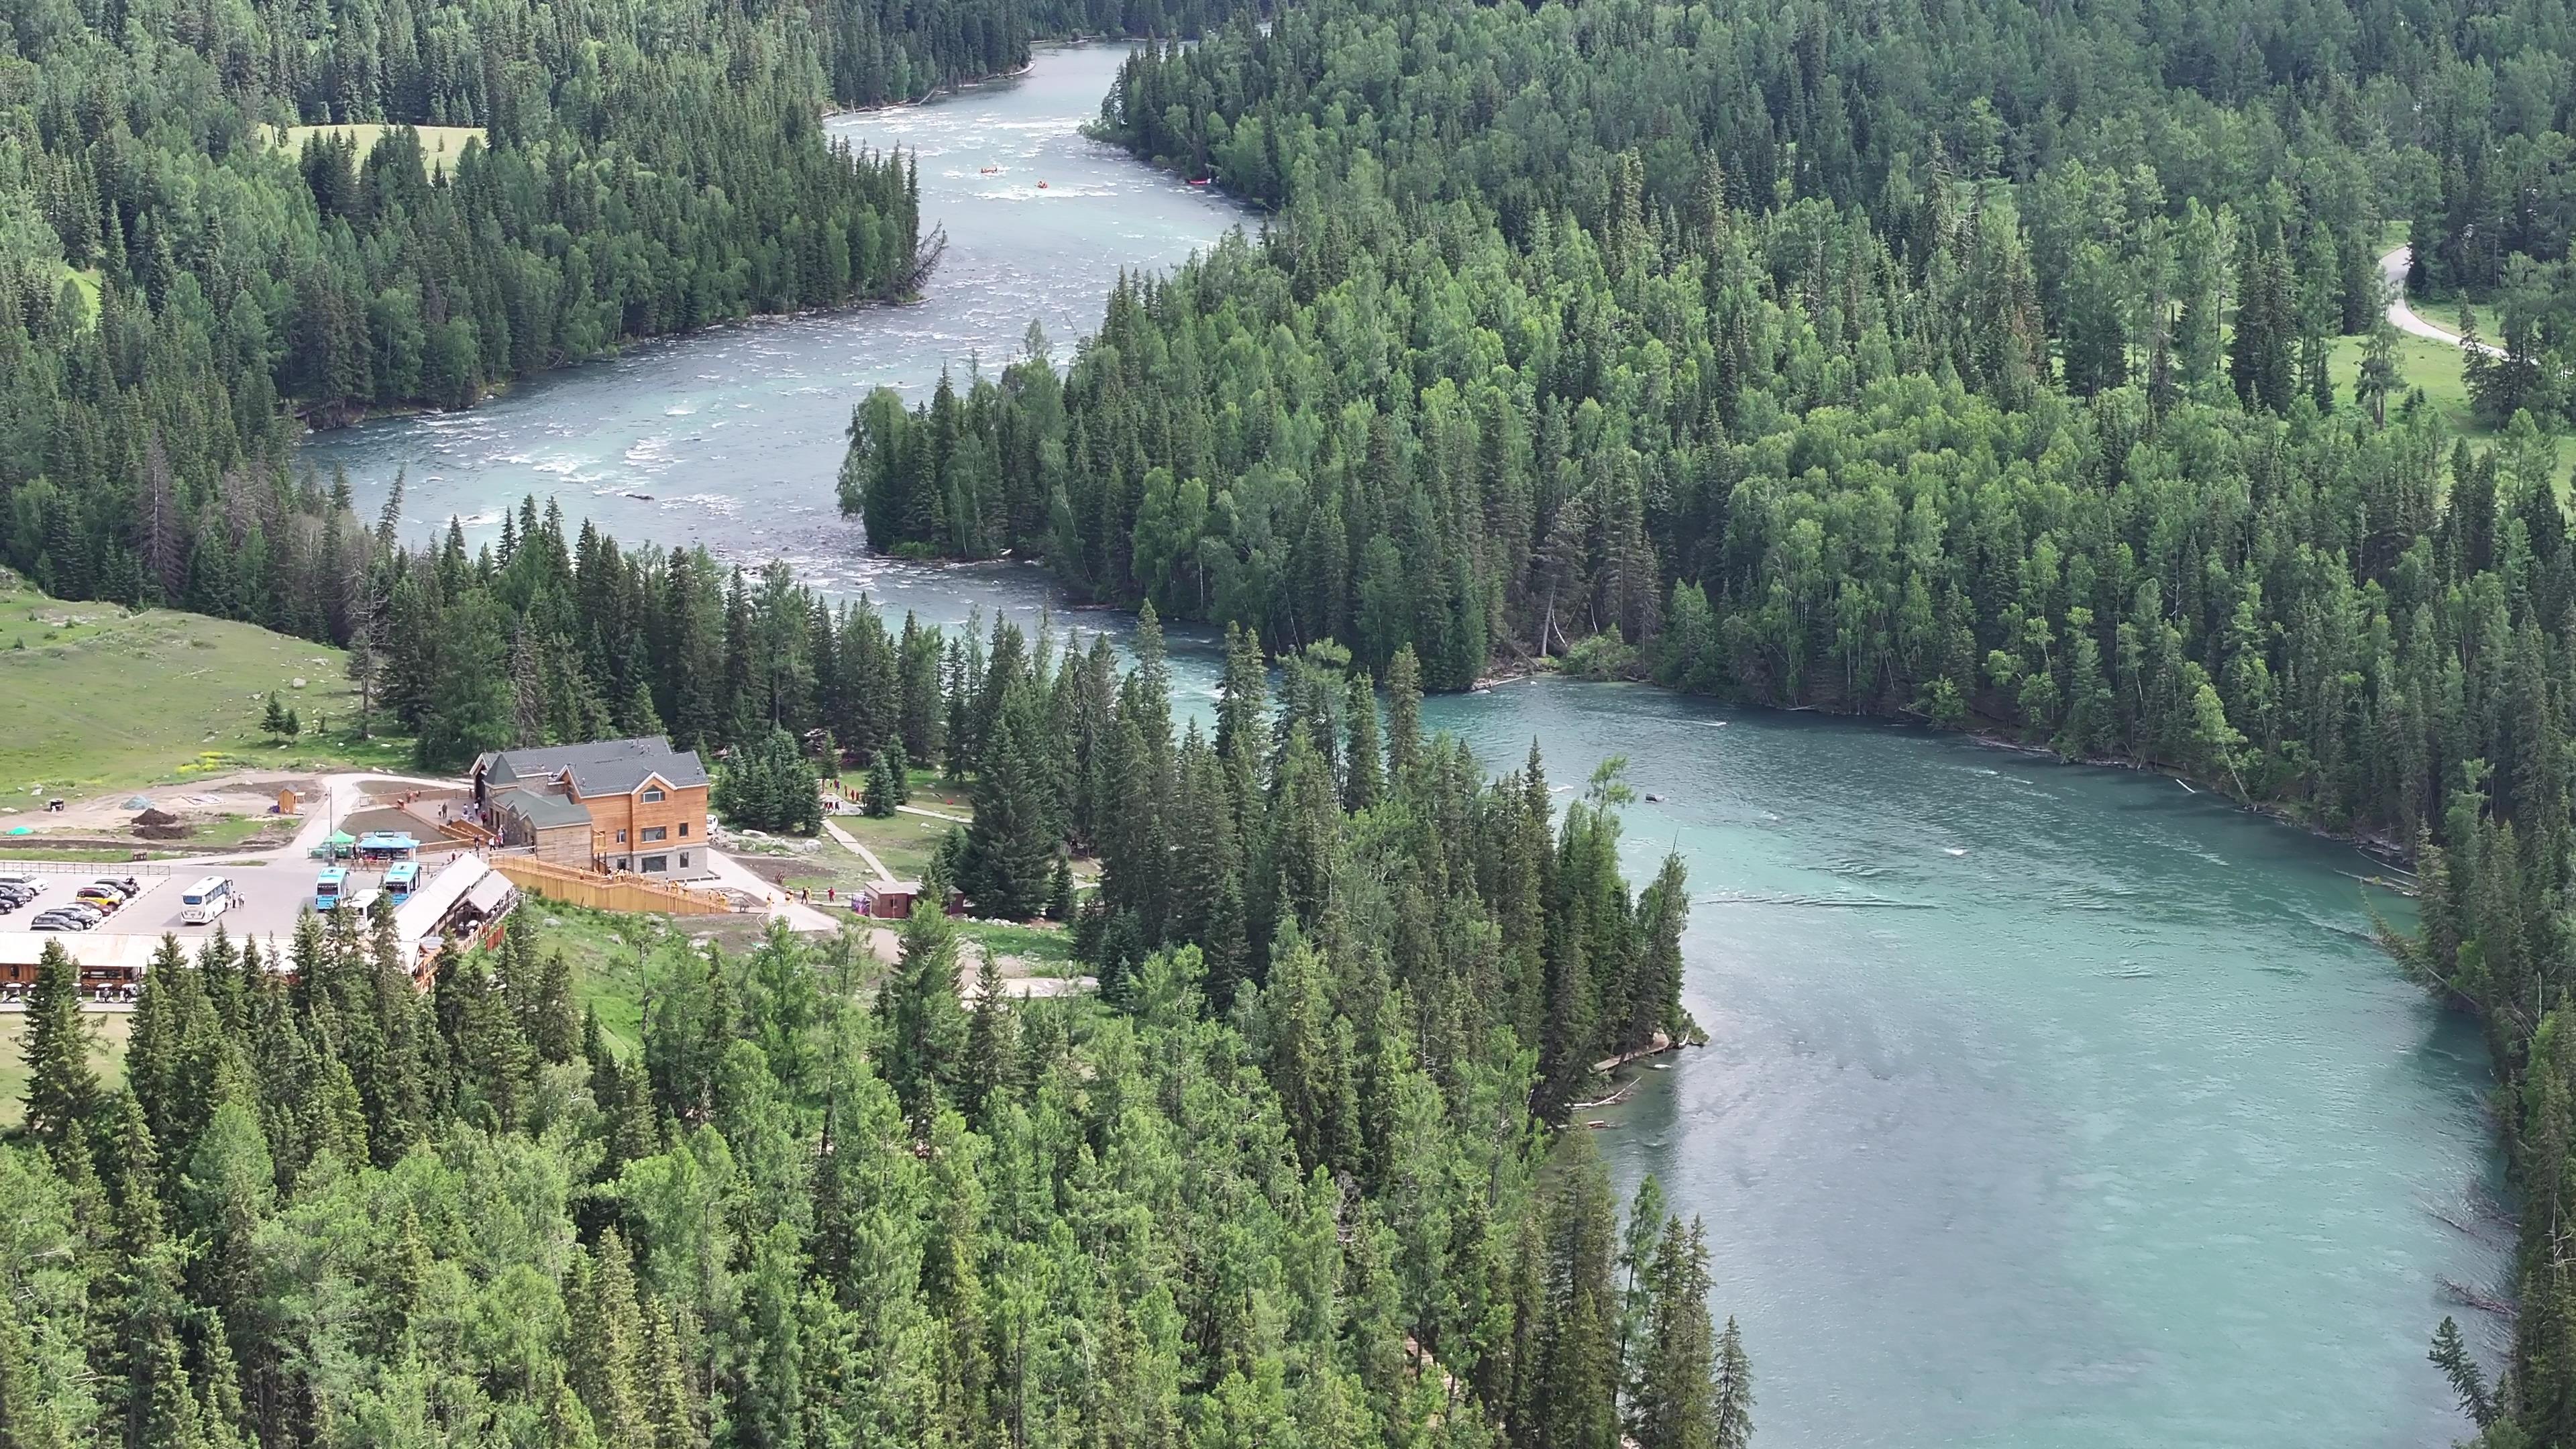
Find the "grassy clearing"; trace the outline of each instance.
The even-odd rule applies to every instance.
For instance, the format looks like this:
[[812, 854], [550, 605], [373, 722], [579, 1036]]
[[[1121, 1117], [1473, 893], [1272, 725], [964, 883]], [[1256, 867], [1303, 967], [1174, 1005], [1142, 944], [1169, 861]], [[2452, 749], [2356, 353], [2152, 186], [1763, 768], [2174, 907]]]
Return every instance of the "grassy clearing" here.
[[[318, 135], [355, 138], [361, 162], [394, 126], [377, 123], [264, 128], [264, 134], [269, 144], [299, 156], [308, 138]], [[442, 175], [462, 154], [468, 139], [489, 141], [483, 127], [421, 126], [413, 128], [419, 133], [425, 168], [434, 179]]]
[[[25, 1016], [19, 1013], [0, 1015], [0, 1129], [14, 1129], [23, 1118], [26, 1074], [21, 1045]], [[106, 1087], [121, 1086], [123, 1078], [122, 1060], [132, 1020], [128, 1013], [91, 1013], [87, 1016], [97, 1034], [90, 1061]]]
[[79, 296], [84, 310], [81, 324], [84, 329], [93, 324], [99, 313], [101, 288], [104, 274], [97, 268], [74, 268], [65, 262], [62, 267], [65, 279], [70, 282]]
[[[919, 880], [929, 868], [939, 844], [954, 826], [950, 821], [899, 813], [886, 819], [851, 814], [833, 817], [833, 822], [879, 857], [889, 871], [901, 879]], [[837, 842], [828, 842], [824, 859], [838, 856], [865, 877], [866, 873], [858, 858]]]
[[540, 954], [561, 950], [572, 967], [576, 1005], [598, 1014], [604, 1034], [624, 1052], [639, 1049], [641, 1016], [636, 947], [618, 932], [621, 926], [631, 932], [640, 930], [641, 920], [528, 898], [509, 922], [511, 929], [535, 931], [533, 942]]
[[[2402, 391], [2391, 400], [2392, 411], [2410, 388], [2424, 392], [2426, 403], [2438, 412], [2452, 433], [2481, 448], [2497, 440], [2498, 430], [2485, 426], [2474, 413], [2466, 389], [2463, 351], [2455, 346], [2401, 333], [2395, 351]], [[2337, 338], [2330, 360], [2330, 373], [2339, 406], [2352, 406], [2352, 389], [2368, 341], [2363, 336]], [[2563, 494], [2576, 476], [2576, 447], [2562, 437], [2557, 477]], [[2439, 316], [2430, 307], [2418, 306], [2418, 313], [2439, 325], [2457, 328], [2456, 306], [2449, 317]]]
[[[1024, 963], [1021, 974], [1045, 976], [1080, 974], [1073, 968], [1070, 932], [1053, 926], [961, 919], [954, 923], [963, 946], [961, 976], [971, 984], [978, 948]], [[876, 852], [897, 875], [917, 880], [928, 866], [931, 850], [948, 823], [900, 815], [891, 820], [836, 816], [836, 821]], [[861, 859], [835, 842], [815, 856], [799, 857], [781, 883], [786, 890], [809, 890], [814, 907], [842, 913], [851, 894], [870, 887], [874, 879]], [[936, 831], [914, 831], [913, 826], [934, 826]]]
[[[0, 797], [87, 792], [158, 783], [179, 783], [246, 768], [302, 771], [407, 765], [410, 745], [401, 739], [354, 740], [339, 732], [315, 733], [327, 721], [334, 731], [354, 719], [356, 700], [339, 650], [239, 623], [163, 609], [130, 614], [112, 603], [60, 603], [23, 586], [0, 587]], [[259, 730], [266, 695], [274, 689], [292, 700], [308, 731], [283, 747]]]
[[974, 976], [974, 946], [990, 951], [998, 957], [1014, 957], [1027, 964], [1028, 974], [1043, 976], [1080, 974], [1074, 967], [1070, 929], [960, 919], [956, 924], [959, 936], [970, 944], [960, 976], [970, 989]]
[[195, 822], [191, 835], [172, 844], [184, 847], [191, 853], [253, 845], [283, 844], [291, 838], [302, 819], [295, 817], [282, 818], [270, 816], [244, 815], [221, 817]]
[[[511, 929], [533, 932], [532, 943], [540, 956], [561, 950], [572, 968], [575, 1005], [598, 1014], [604, 1035], [623, 1053], [640, 1050], [642, 1014], [637, 942], [644, 939], [685, 940], [714, 937], [730, 951], [748, 949], [758, 938], [766, 922], [750, 916], [681, 918], [678, 933], [661, 930], [662, 922], [647, 916], [597, 911], [528, 898], [510, 919]], [[668, 955], [653, 960], [653, 979], [660, 982], [671, 968]]]
[[[906, 803], [919, 808], [970, 817], [973, 813], [971, 793], [966, 786], [949, 781], [940, 771], [914, 767], [908, 773], [910, 797]], [[849, 792], [864, 796], [869, 772], [864, 768], [850, 768], [839, 771], [838, 780]]]

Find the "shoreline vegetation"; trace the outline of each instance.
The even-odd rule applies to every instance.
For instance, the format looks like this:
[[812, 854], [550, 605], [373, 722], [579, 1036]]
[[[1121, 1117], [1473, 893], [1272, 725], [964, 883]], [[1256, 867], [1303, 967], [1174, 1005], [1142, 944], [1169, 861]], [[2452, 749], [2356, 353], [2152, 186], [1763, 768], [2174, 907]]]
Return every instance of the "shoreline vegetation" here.
[[[811, 750], [850, 752], [890, 791], [935, 758], [976, 805], [932, 863], [991, 913], [1065, 920], [1101, 997], [1011, 1006], [928, 910], [864, 1007], [846, 945], [639, 946], [635, 1052], [576, 1012], [570, 972], [518, 939], [415, 998], [382, 933], [311, 923], [283, 976], [227, 943], [155, 963], [119, 1091], [91, 1071], [72, 963], [49, 955], [28, 1013], [24, 1126], [0, 1151], [0, 1242], [30, 1290], [0, 1302], [0, 1384], [38, 1437], [277, 1449], [433, 1411], [489, 1437], [556, 1443], [968, 1442], [1079, 1425], [1127, 1442], [1412, 1441], [1743, 1449], [1752, 1393], [1740, 1335], [1709, 1320], [1706, 1240], [1646, 1184], [1623, 1225], [1586, 1130], [1552, 1131], [1610, 1058], [1692, 1029], [1678, 1009], [1681, 862], [1632, 892], [1616, 862], [1624, 782], [1608, 768], [1557, 814], [1537, 755], [1498, 780], [1418, 721], [1422, 691], [1471, 688], [1513, 648], [1763, 706], [2004, 727], [2025, 748], [2158, 759], [2333, 823], [2419, 842], [2421, 935], [2382, 940], [2486, 1027], [2522, 1240], [2510, 1356], [2491, 1369], [2444, 1319], [2429, 1354], [2488, 1449], [2576, 1441], [2576, 1021], [2561, 1015], [2576, 978], [2576, 543], [2558, 489], [2570, 237], [2557, 197], [2564, 107], [2511, 103], [2568, 58], [2443, 0], [2427, 54], [2268, 0], [2231, 0], [2233, 59], [2188, 25], [1977, 3], [1933, 17], [1316, 0], [1277, 13], [1182, 4], [1122, 70], [1099, 133], [1271, 212], [1170, 276], [1122, 280], [1079, 353], [860, 404], [838, 492], [884, 549], [965, 559], [1041, 555], [1078, 597], [1139, 612], [1133, 661], [1010, 628], [947, 635], [687, 550], [621, 546], [529, 499], [488, 549], [399, 547], [400, 493], [371, 533], [340, 482], [295, 475], [293, 409], [473, 401], [492, 380], [749, 312], [895, 291], [923, 253], [911, 170], [830, 147], [814, 111], [1016, 64], [1070, 6], [963, 0], [923, 17], [876, 0], [779, 13], [656, 0], [629, 7], [325, 3], [342, 57], [243, 13], [181, 36], [69, 14], [0, 61], [29, 166], [0, 182], [0, 553], [57, 597], [172, 603], [347, 647], [348, 675], [434, 769], [504, 744], [668, 731], [771, 805]], [[2424, 286], [2487, 296], [2500, 353], [2470, 355], [2461, 399], [2495, 440], [2473, 449], [2404, 376], [2375, 261], [2402, 225]], [[1227, 690], [1215, 736], [1174, 729], [1157, 616], [1225, 626]], [[435, 185], [401, 131], [244, 161], [256, 124], [376, 121], [487, 128]], [[1069, 846], [1097, 847], [1100, 885], [1072, 886]]]
[[[1041, 556], [1075, 596], [1241, 630], [1284, 660], [1339, 649], [1363, 679], [1411, 657], [1429, 690], [1496, 688], [1514, 655], [1759, 706], [1920, 720], [2063, 758], [2141, 768], [2416, 867], [2421, 935], [2378, 934], [2416, 980], [2479, 1015], [2499, 1080], [2499, 1134], [2524, 1211], [2513, 1351], [2493, 1369], [2435, 1324], [2432, 1357], [2488, 1449], [2576, 1440], [2576, 1299], [2562, 1291], [2576, 1245], [2556, 1206], [2576, 1179], [2576, 1027], [2555, 1014], [2572, 988], [2576, 554], [2560, 478], [2572, 313], [2568, 226], [2517, 210], [2508, 183], [2550, 190], [2558, 112], [2376, 129], [2275, 69], [2217, 82], [2173, 36], [2078, 21], [2080, 37], [2035, 34], [2012, 5], [1886, 36], [1830, 19], [1717, 18], [1673, 4], [1605, 16], [1329, 0], [1129, 60], [1093, 134], [1268, 208], [1268, 224], [1163, 277], [1124, 281], [1063, 371], [1033, 335], [1030, 356], [915, 403], [881, 392], [856, 407], [838, 495], [878, 549], [932, 557]], [[2301, 67], [2420, 115], [2545, 46], [2442, 27], [2457, 53], [2427, 70], [2323, 39]], [[2424, 355], [2394, 333], [2381, 258], [2407, 241], [2416, 296], [2476, 292], [2497, 344]], [[2238, 174], [2201, 164], [2237, 127], [2289, 118], [2278, 154]], [[1999, 99], [2059, 75], [2044, 114]], [[2315, 34], [2254, 0], [2243, 24]]]

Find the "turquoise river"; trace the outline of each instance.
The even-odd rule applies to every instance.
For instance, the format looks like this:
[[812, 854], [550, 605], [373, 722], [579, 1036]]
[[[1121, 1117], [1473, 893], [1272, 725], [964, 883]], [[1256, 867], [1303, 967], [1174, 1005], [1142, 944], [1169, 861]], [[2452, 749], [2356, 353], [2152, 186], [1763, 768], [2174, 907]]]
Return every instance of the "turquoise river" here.
[[[2438, 1318], [2455, 1312], [2494, 1355], [2501, 1326], [2458, 1302], [2451, 1284], [2491, 1292], [2507, 1278], [2510, 1244], [2481, 1096], [2488, 1077], [2474, 1030], [2428, 1004], [2369, 941], [2370, 910], [2405, 911], [2357, 882], [2365, 858], [2146, 775], [2065, 766], [1908, 728], [1726, 709], [1641, 688], [1533, 682], [1432, 702], [1430, 716], [1501, 766], [1538, 741], [1558, 782], [1624, 754], [1643, 799], [1627, 812], [1632, 880], [1677, 847], [1694, 880], [1687, 1003], [1713, 1040], [1646, 1073], [1629, 1103], [1589, 1113], [1624, 1184], [1653, 1171], [1715, 1244], [1715, 1310], [1741, 1320], [1757, 1368], [1759, 1443], [1797, 1449], [2431, 1446], [2466, 1432], [2423, 1348]], [[493, 536], [500, 510], [534, 492], [626, 539], [701, 545], [738, 562], [784, 557], [818, 584], [945, 620], [1045, 602], [1043, 575], [1029, 566], [929, 569], [870, 559], [832, 501], [850, 405], [879, 383], [922, 394], [942, 371], [1006, 362], [1033, 319], [1069, 349], [1121, 271], [1168, 267], [1248, 218], [1085, 137], [1121, 52], [1090, 47], [1044, 52], [1030, 74], [924, 107], [836, 118], [837, 133], [918, 154], [926, 219], [946, 225], [948, 257], [922, 304], [748, 323], [561, 373], [470, 412], [372, 423], [312, 441], [313, 462], [344, 465], [370, 508], [402, 470], [415, 535], [461, 517], [476, 540]], [[1203, 640], [1181, 658], [1186, 688], [1203, 693], [1211, 676]]]

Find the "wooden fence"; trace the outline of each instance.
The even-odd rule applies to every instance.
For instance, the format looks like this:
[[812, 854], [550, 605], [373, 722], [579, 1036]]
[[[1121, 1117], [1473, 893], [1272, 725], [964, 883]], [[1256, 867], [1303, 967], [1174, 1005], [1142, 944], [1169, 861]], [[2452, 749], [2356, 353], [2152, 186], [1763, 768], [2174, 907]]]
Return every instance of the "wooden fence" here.
[[732, 913], [733, 904], [720, 894], [666, 882], [647, 880], [631, 874], [603, 875], [546, 862], [528, 856], [496, 855], [491, 859], [491, 867], [522, 889], [544, 898], [599, 910], [695, 915]]

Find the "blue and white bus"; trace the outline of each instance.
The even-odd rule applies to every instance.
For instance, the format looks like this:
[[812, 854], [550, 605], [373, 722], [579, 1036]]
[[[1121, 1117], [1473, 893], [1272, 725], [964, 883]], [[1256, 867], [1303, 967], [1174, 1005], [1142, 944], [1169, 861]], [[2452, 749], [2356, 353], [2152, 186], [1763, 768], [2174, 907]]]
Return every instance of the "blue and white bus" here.
[[417, 886], [420, 868], [418, 863], [413, 861], [401, 861], [390, 866], [384, 873], [382, 887], [385, 893], [398, 904], [406, 900]]
[[318, 911], [330, 911], [336, 909], [340, 903], [347, 885], [348, 870], [334, 866], [323, 870], [317, 878], [314, 893], [314, 908]]

